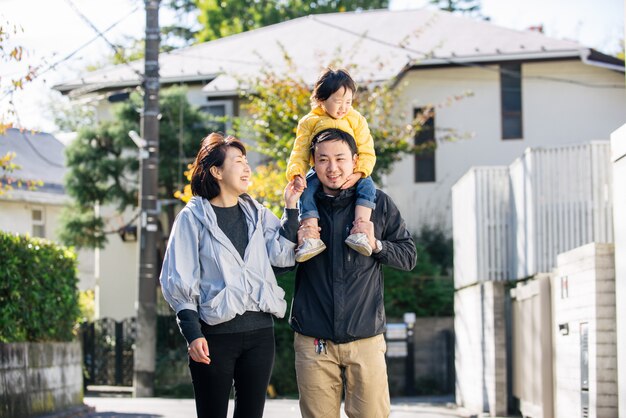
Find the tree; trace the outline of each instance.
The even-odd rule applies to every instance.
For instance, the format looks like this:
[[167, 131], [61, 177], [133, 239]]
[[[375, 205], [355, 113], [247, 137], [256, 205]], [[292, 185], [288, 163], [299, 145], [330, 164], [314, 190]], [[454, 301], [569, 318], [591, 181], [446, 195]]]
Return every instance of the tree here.
[[[94, 127], [87, 127], [79, 132], [76, 139], [66, 149], [69, 172], [66, 178], [66, 188], [69, 195], [74, 198], [75, 205], [65, 211], [62, 221], [61, 239], [64, 243], [78, 247], [102, 248], [106, 242], [106, 233], [118, 232], [108, 230], [105, 220], [94, 212], [94, 205], [115, 205], [120, 212], [128, 208], [136, 207], [138, 203], [138, 150], [127, 134], [132, 130], [139, 131], [142, 99], [139, 93], [132, 93], [129, 100], [113, 108], [114, 120], [103, 122]], [[182, 188], [183, 171], [196, 153], [201, 138], [206, 134], [204, 113], [190, 105], [186, 98], [186, 89], [180, 86], [163, 90], [160, 96], [160, 106], [162, 117], [160, 121], [159, 199], [171, 200], [176, 190]], [[165, 215], [169, 226], [174, 222], [174, 206], [165, 205]]]
[[[265, 157], [262, 165], [256, 168], [252, 180], [251, 194], [256, 197], [266, 206], [279, 215], [282, 207], [282, 187], [284, 189], [286, 165], [294, 142], [298, 120], [310, 111], [310, 86], [303, 80], [298, 78], [295, 64], [289, 55], [283, 50], [283, 56], [288, 69], [282, 73], [275, 72], [269, 64], [257, 76], [250, 79], [239, 79], [245, 117], [233, 118], [233, 128], [237, 137], [252, 141], [252, 148]], [[382, 176], [390, 172], [394, 164], [404, 156], [430, 150], [435, 147], [436, 143], [428, 143], [421, 145], [414, 145], [414, 138], [430, 115], [428, 110], [412, 119], [397, 109], [405, 108], [400, 98], [402, 85], [394, 79], [383, 83], [365, 82], [355, 101], [355, 106], [367, 119], [374, 141], [377, 158], [376, 167], [372, 175], [374, 180], [380, 182]], [[189, 186], [176, 196], [187, 202], [191, 196]], [[449, 99], [449, 104], [462, 99], [470, 92]], [[455, 133], [448, 131], [446, 139], [455, 139]], [[244, 86], [255, 86], [254, 90], [244, 90]]]
[[170, 0], [167, 4], [171, 9], [188, 13], [193, 10], [197, 10], [200, 29], [196, 31], [183, 25], [176, 25], [165, 27], [165, 34], [170, 35], [178, 35], [188, 40], [193, 36], [198, 43], [208, 41], [307, 15], [324, 13], [387, 8], [389, 0], [256, 0], [252, 1], [244, 0]]
[[[0, 22], [0, 62], [8, 62], [19, 63], [22, 59], [24, 50], [22, 46], [16, 45], [7, 47], [11, 37], [17, 33], [23, 31], [21, 28], [7, 21]], [[13, 162], [16, 155], [14, 152], [9, 152], [3, 156], [0, 156], [0, 196], [11, 190], [14, 184], [21, 188], [23, 181], [12, 177], [11, 173], [18, 171], [21, 167]], [[10, 79], [8, 85], [4, 85], [4, 81], [0, 74], [0, 100], [4, 101], [9, 96], [8, 104], [12, 105], [12, 98], [15, 91], [23, 89], [24, 85], [29, 82], [35, 77], [36, 71], [36, 67], [29, 67], [27, 71], [15, 78]], [[7, 129], [13, 126], [12, 122], [6, 121], [6, 114], [0, 114], [0, 135], [3, 135]], [[27, 182], [28, 188], [32, 190], [42, 185], [41, 181], [36, 180]], [[14, 113], [10, 109], [7, 114]]]
[[[256, 170], [252, 181], [257, 194], [264, 197], [263, 202], [266, 206], [274, 208], [280, 205], [280, 200], [276, 201], [272, 198], [281, 196], [275, 192], [277, 185], [272, 182], [265, 182], [265, 178], [280, 179], [284, 185], [286, 165], [294, 142], [298, 120], [310, 111], [310, 86], [301, 79], [297, 78], [294, 63], [286, 53], [285, 59], [290, 69], [279, 75], [268, 66], [253, 80], [247, 80], [244, 85], [256, 86], [254, 90], [243, 93], [246, 102], [242, 106], [249, 117], [236, 119], [234, 125], [238, 137], [250, 139], [254, 142], [254, 149], [266, 157], [266, 166]], [[435, 144], [414, 146], [414, 138], [424, 122], [423, 118], [416, 118], [407, 123], [407, 115], [397, 111], [401, 107], [400, 90], [395, 84], [395, 79], [382, 83], [364, 83], [363, 90], [356, 95], [355, 106], [367, 119], [374, 141], [377, 159], [376, 168], [371, 176], [379, 183], [383, 175], [390, 172], [394, 163], [405, 155], [421, 152]], [[281, 176], [270, 176], [266, 171], [279, 171]]]

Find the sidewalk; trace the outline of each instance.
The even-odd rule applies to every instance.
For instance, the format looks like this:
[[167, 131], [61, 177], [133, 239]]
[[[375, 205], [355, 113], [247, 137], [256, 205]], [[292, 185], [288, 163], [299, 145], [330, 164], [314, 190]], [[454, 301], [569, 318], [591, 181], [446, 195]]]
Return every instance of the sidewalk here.
[[[195, 405], [193, 399], [139, 398], [113, 397], [84, 397], [84, 403], [89, 406], [94, 407], [95, 411], [86, 416], [89, 418], [186, 418], [195, 417]], [[462, 416], [455, 412], [454, 406], [448, 402], [452, 398], [398, 398], [392, 400], [392, 405], [390, 418], [456, 418]], [[264, 417], [271, 418], [301, 418], [297, 400], [285, 399], [271, 399], [266, 402]], [[229, 408], [229, 417], [232, 417], [233, 406], [232, 399]], [[347, 418], [342, 410], [341, 418]]]

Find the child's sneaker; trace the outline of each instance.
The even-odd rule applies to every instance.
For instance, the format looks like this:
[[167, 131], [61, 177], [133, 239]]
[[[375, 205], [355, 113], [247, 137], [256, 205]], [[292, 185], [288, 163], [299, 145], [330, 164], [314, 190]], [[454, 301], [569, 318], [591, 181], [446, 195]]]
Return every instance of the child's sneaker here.
[[326, 245], [324, 243], [321, 239], [313, 238], [305, 238], [301, 246], [296, 249], [296, 255], [295, 260], [300, 263], [306, 261], [319, 254], [326, 249]]
[[367, 237], [366, 233], [358, 233], [349, 235], [344, 242], [351, 248], [363, 255], [367, 256], [371, 256], [372, 252], [372, 248]]

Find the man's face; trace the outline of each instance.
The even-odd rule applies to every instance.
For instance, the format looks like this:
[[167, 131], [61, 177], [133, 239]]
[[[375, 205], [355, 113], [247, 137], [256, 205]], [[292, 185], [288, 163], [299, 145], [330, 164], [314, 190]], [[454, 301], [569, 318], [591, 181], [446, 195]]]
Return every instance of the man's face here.
[[342, 186], [353, 172], [356, 162], [357, 156], [352, 154], [350, 148], [345, 142], [337, 140], [329, 140], [316, 145], [314, 150], [315, 170], [319, 179], [322, 184], [324, 192], [331, 195], [338, 195]]

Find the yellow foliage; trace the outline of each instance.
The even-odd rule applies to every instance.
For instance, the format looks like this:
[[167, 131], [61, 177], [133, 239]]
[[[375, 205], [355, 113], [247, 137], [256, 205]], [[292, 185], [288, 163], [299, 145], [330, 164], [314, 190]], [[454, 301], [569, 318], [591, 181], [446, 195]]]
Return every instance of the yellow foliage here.
[[[284, 171], [275, 164], [271, 163], [266, 165], [260, 165], [254, 169], [248, 193], [266, 207], [278, 216], [282, 216], [283, 204], [283, 191], [285, 186]], [[182, 191], [175, 191], [174, 197], [186, 203], [190, 200], [192, 196], [190, 184], [187, 184]], [[184, 173], [188, 180], [191, 180], [192, 165], [188, 165], [188, 170]]]
[[284, 170], [280, 169], [275, 163], [257, 166], [253, 173], [251, 184], [248, 190], [249, 194], [274, 213], [278, 217], [282, 216], [283, 206], [283, 193], [286, 183], [284, 175]]
[[80, 291], [78, 300], [80, 312], [80, 317], [81, 322], [89, 321], [93, 321], [95, 316], [95, 294], [93, 290], [87, 290], [85, 291]]
[[[177, 191], [174, 193], [174, 197], [184, 202], [185, 203], [189, 202], [192, 196], [191, 188], [190, 184], [186, 184], [188, 185], [185, 185], [183, 191]], [[184, 172], [185, 177], [186, 177], [189, 182], [191, 181], [191, 176], [192, 172], [193, 164], [189, 164], [188, 166], [188, 170]]]

